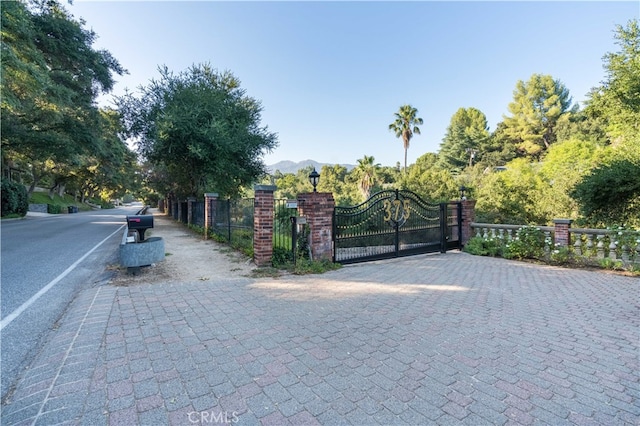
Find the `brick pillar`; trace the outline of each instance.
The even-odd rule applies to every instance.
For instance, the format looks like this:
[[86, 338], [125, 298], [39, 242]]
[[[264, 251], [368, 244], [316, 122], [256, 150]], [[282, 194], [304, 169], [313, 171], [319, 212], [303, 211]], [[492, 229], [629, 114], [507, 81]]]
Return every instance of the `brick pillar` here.
[[306, 216], [310, 230], [309, 239], [309, 244], [312, 254], [314, 260], [333, 260], [333, 243], [332, 239], [333, 225], [333, 217], [335, 205], [335, 201], [332, 193], [311, 192], [298, 195], [298, 208], [300, 216]]
[[570, 219], [553, 219], [554, 227], [554, 245], [562, 247], [568, 247], [570, 243], [570, 234], [569, 230], [571, 226], [572, 220]]
[[452, 241], [460, 241], [460, 245], [462, 242], [460, 236], [460, 230], [457, 225], [458, 223], [458, 201], [453, 201], [447, 204], [447, 226], [454, 225], [451, 230], [451, 237], [450, 235]]
[[462, 208], [462, 227], [461, 242], [463, 246], [473, 237], [471, 224], [475, 221], [475, 208], [476, 200], [461, 200]]
[[254, 191], [255, 195], [254, 204], [254, 261], [259, 266], [270, 265], [273, 253], [273, 236], [274, 214], [274, 192], [277, 187], [272, 185], [254, 185]]
[[158, 199], [158, 212], [163, 213], [164, 213], [164, 209], [165, 201], [164, 199], [160, 199], [159, 201]]
[[215, 221], [215, 212], [216, 202], [218, 198], [218, 193], [204, 193], [205, 201], [205, 225], [204, 223], [205, 231], [205, 239], [208, 239], [209, 231], [212, 228]]
[[193, 203], [196, 201], [196, 197], [188, 197], [187, 202], [187, 224], [190, 225], [192, 224], [193, 207]]

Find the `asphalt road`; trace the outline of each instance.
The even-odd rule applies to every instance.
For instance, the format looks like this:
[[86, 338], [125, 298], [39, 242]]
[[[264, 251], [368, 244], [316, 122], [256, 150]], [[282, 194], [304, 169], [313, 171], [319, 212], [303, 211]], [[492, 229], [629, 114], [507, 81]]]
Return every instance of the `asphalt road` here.
[[118, 263], [118, 247], [121, 237], [126, 215], [135, 213], [141, 206], [132, 206], [123, 208], [64, 215], [52, 215], [44, 217], [27, 217], [21, 220], [2, 221], [1, 228], [0, 288], [1, 292], [0, 311], [1, 361], [1, 391], [3, 400], [20, 374], [29, 364], [37, 353], [49, 331], [56, 328], [56, 324], [80, 289], [98, 285], [108, 280], [112, 273], [107, 266]]

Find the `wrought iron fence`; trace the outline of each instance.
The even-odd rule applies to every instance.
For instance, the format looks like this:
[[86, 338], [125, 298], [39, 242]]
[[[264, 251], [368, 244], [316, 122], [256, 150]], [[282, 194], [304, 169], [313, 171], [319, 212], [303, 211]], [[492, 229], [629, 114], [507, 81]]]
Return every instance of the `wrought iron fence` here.
[[[214, 220], [210, 231], [214, 234], [234, 247], [244, 249], [248, 253], [252, 250], [254, 229], [254, 198], [247, 199], [219, 199], [212, 202], [211, 209]], [[293, 247], [292, 236], [293, 231], [291, 217], [298, 217], [298, 211], [294, 204], [285, 199], [274, 199], [273, 247], [291, 251]], [[205, 226], [205, 213], [206, 203], [202, 201], [192, 201], [191, 217], [189, 217], [188, 202], [171, 202], [171, 215], [175, 220], [203, 227]]]
[[174, 202], [172, 206], [172, 215], [175, 220], [179, 220], [179, 212], [178, 208], [179, 204], [178, 202]]
[[181, 210], [180, 211], [180, 221], [183, 223], [188, 223], [188, 202], [185, 201], [180, 203]]
[[274, 214], [273, 237], [273, 246], [274, 248], [278, 247], [290, 250], [292, 249], [292, 224], [291, 217], [293, 216], [298, 217], [298, 210], [285, 199], [274, 199]]
[[198, 202], [192, 202], [191, 223], [194, 225], [201, 227], [205, 226], [205, 201], [200, 201]]
[[246, 198], [248, 199], [226, 200], [219, 199], [214, 202], [215, 208], [214, 222], [212, 225], [212, 232], [218, 236], [223, 238], [233, 246], [251, 251], [253, 247], [254, 225], [254, 198]]

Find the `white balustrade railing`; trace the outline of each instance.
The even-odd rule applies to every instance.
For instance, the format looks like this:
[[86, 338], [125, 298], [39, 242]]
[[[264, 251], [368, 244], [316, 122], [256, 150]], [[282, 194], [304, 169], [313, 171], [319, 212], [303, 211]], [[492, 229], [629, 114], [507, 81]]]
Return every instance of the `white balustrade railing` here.
[[[630, 231], [605, 229], [569, 228], [570, 242], [568, 247], [575, 255], [590, 259], [600, 259], [609, 258], [613, 260], [620, 260], [625, 263], [640, 263], [640, 232], [635, 233], [636, 239], [625, 237]], [[475, 223], [471, 224], [474, 236], [486, 239], [493, 238], [503, 239], [509, 241], [515, 238], [517, 231], [526, 225]], [[545, 252], [549, 253], [554, 248], [554, 227], [546, 226], [536, 227], [545, 234]]]

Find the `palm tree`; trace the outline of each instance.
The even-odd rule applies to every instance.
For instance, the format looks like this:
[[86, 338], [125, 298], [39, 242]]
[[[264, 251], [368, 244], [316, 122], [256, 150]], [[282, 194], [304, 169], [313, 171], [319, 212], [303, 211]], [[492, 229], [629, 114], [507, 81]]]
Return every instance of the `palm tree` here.
[[418, 110], [410, 105], [404, 105], [400, 107], [399, 111], [394, 114], [396, 119], [393, 123], [389, 125], [389, 130], [393, 131], [398, 139], [402, 137], [405, 152], [404, 161], [404, 171], [406, 174], [407, 164], [407, 151], [410, 145], [410, 141], [414, 134], [420, 134], [420, 130], [417, 125], [423, 125], [423, 119], [416, 117]]
[[371, 188], [374, 186], [377, 171], [380, 166], [380, 163], [374, 163], [375, 159], [373, 156], [364, 155], [363, 159], [358, 159], [356, 169], [360, 177], [358, 184], [358, 188], [366, 201], [369, 197]]

